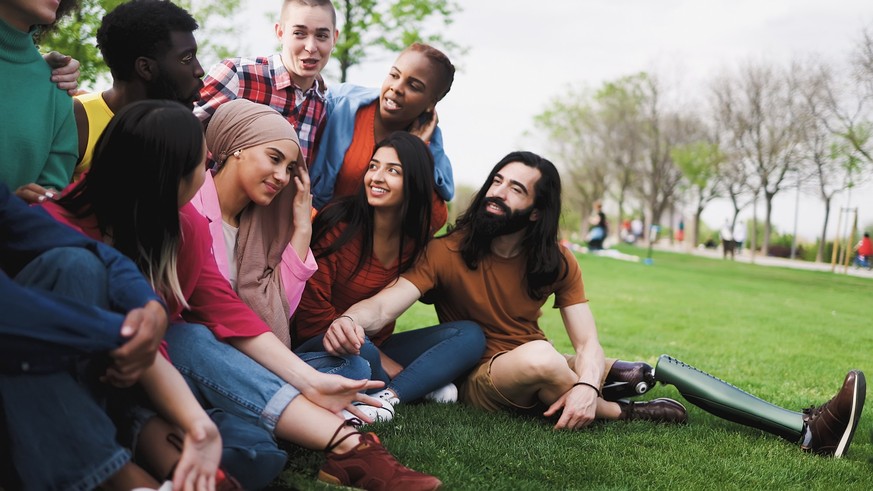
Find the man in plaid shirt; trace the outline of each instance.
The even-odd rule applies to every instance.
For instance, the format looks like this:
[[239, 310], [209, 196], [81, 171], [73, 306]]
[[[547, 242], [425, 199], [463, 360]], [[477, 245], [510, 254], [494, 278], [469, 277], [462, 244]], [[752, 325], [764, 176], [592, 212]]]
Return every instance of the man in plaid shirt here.
[[282, 45], [282, 51], [267, 57], [226, 59], [214, 66], [205, 78], [205, 85], [201, 92], [201, 99], [195, 106], [194, 113], [205, 125], [220, 105], [236, 98], [243, 98], [272, 107], [288, 119], [297, 132], [304, 157], [308, 163], [314, 159], [315, 141], [326, 115], [325, 90], [318, 78], [321, 71], [326, 65], [338, 35], [336, 27], [336, 12], [330, 0], [284, 0], [279, 22], [275, 26], [276, 33]]

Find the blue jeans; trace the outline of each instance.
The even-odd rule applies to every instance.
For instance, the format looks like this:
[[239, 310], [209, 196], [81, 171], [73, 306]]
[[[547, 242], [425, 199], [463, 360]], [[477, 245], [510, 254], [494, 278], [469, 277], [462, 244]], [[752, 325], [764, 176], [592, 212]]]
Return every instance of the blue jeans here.
[[[403, 402], [412, 402], [435, 390], [444, 386], [458, 378], [474, 366], [481, 358], [485, 349], [485, 339], [480, 327], [472, 321], [455, 321], [424, 328], [391, 334], [378, 349], [367, 337], [359, 355], [369, 362], [372, 372], [370, 378], [383, 381]], [[392, 380], [382, 367], [379, 349], [405, 368]], [[301, 344], [297, 350], [315, 349], [323, 344], [323, 334]]]
[[[116, 442], [114, 425], [88, 386], [93, 380], [84, 380], [85, 372], [77, 369], [78, 349], [62, 353], [66, 342], [90, 352], [106, 351], [120, 345], [119, 336], [96, 336], [92, 333], [80, 333], [52, 330], [46, 333], [54, 343], [51, 347], [60, 356], [54, 361], [39, 356], [35, 359], [37, 371], [51, 373], [0, 375], [0, 424], [4, 427], [0, 444], [0, 459], [12, 465], [4, 470], [5, 485], [10, 489], [59, 490], [92, 490], [120, 470], [130, 459], [130, 453]], [[108, 305], [106, 272], [102, 263], [89, 251], [77, 248], [59, 248], [47, 252], [32, 261], [16, 276], [15, 281], [22, 285], [104, 308]], [[33, 326], [28, 326], [30, 331], [39, 330]], [[41, 348], [37, 342], [33, 345], [37, 350]]]
[[[8, 373], [48, 373], [68, 370], [84, 355], [102, 354], [120, 346], [123, 341], [119, 334], [123, 316], [118, 315], [118, 326], [106, 326], [102, 329], [76, 329], [76, 326], [42, 325], [37, 328], [31, 325], [13, 326], [0, 333], [0, 371]], [[90, 305], [105, 311], [109, 309], [108, 278], [106, 270], [102, 262], [87, 249], [69, 247], [50, 250], [35, 258], [20, 271], [13, 280], [18, 284], [61, 301]]]
[[[170, 326], [165, 337], [168, 342], [168, 350], [172, 362], [185, 378], [195, 395], [205, 407], [216, 407], [262, 427], [275, 434], [275, 427], [282, 413], [295, 397], [300, 394], [299, 390], [234, 347], [217, 339], [205, 326], [194, 324], [177, 323]], [[323, 352], [301, 353], [299, 357], [322, 373], [332, 373], [355, 379], [367, 379], [370, 369], [365, 361], [356, 357], [335, 357]]]

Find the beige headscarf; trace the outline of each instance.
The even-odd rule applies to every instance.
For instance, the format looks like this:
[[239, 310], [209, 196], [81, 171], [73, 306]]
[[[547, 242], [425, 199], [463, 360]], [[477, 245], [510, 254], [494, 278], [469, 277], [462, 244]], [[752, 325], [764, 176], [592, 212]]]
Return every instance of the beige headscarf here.
[[[266, 207], [251, 204], [241, 213], [236, 253], [238, 294], [270, 327], [280, 340], [290, 347], [289, 319], [290, 313], [279, 270], [282, 254], [289, 243], [293, 232], [292, 205], [295, 191], [293, 180]], [[210, 120], [206, 132], [207, 148], [211, 151], [219, 170], [235, 151], [278, 140], [291, 140], [300, 147], [297, 135], [291, 124], [273, 108], [244, 99], [236, 99], [220, 106]], [[299, 154], [297, 164], [303, 165], [303, 156]]]

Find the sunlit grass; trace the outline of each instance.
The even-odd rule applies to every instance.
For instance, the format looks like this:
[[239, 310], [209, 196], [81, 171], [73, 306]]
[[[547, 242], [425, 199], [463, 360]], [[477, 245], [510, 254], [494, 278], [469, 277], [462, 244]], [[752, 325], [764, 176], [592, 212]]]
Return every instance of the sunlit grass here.
[[[794, 410], [823, 403], [835, 394], [849, 368], [860, 368], [873, 377], [873, 279], [760, 266], [668, 253], [655, 253], [653, 266], [588, 255], [579, 256], [587, 293], [607, 356], [654, 363], [663, 352], [711, 373], [773, 403]], [[386, 445], [405, 465], [439, 476], [447, 489], [808, 489], [873, 489], [872, 405], [867, 406], [846, 459], [821, 458], [800, 452], [796, 444], [762, 432], [723, 421], [687, 403], [691, 424], [679, 428], [638, 423], [601, 423], [581, 432], [556, 432], [540, 421], [488, 414], [460, 405], [421, 404], [401, 406], [393, 422], [372, 426]], [[331, 489], [313, 481], [323, 458], [318, 453], [293, 449], [288, 467], [274, 488]], [[558, 314], [549, 301], [543, 310], [542, 326], [561, 351], [571, 349]], [[435, 324], [433, 308], [418, 303], [398, 321], [401, 330]], [[672, 397], [685, 402], [674, 388], [660, 385], [644, 397]], [[645, 255], [642, 249], [625, 249], [632, 254]]]

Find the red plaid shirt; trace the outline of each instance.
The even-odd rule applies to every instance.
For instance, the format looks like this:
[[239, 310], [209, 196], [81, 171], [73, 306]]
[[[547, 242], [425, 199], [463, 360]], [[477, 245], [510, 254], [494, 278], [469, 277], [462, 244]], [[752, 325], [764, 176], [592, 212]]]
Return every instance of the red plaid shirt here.
[[194, 107], [194, 114], [202, 121], [207, 122], [221, 104], [239, 97], [270, 106], [278, 111], [294, 126], [299, 138], [303, 155], [307, 162], [313, 162], [319, 128], [324, 124], [326, 115], [325, 96], [317, 80], [310, 89], [305, 92], [293, 82], [290, 74], [282, 62], [280, 53], [267, 57], [226, 59], [211, 68], [204, 81], [205, 85], [200, 94], [202, 99]]

